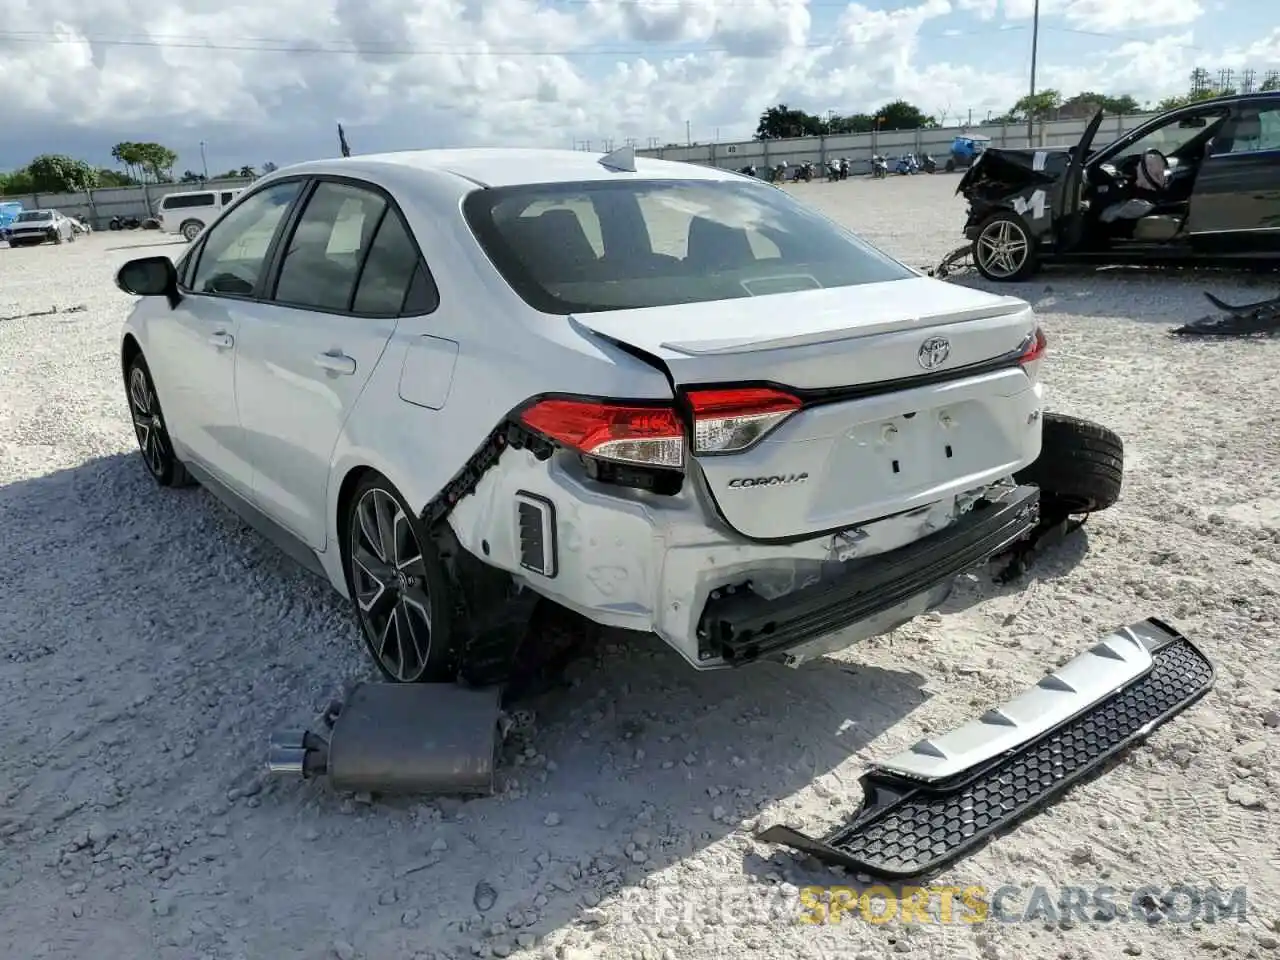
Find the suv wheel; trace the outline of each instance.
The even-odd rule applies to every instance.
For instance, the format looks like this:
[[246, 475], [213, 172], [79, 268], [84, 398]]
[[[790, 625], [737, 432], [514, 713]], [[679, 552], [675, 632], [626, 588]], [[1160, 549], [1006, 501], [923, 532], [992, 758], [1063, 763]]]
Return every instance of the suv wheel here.
[[180, 228], [181, 235], [188, 241], [193, 241], [200, 233], [204, 229], [204, 224], [198, 220], [192, 219], [183, 222]]
[[184, 466], [176, 457], [148, 367], [140, 353], [130, 364], [126, 378], [126, 391], [140, 451], [148, 470], [159, 485], [177, 487], [191, 485], [194, 481]]
[[452, 681], [456, 678], [458, 660], [451, 629], [452, 605], [446, 572], [421, 522], [386, 478], [373, 472], [360, 481], [348, 501], [344, 518], [345, 539], [343, 557], [347, 584], [367, 647], [382, 674], [389, 680], [402, 683]]

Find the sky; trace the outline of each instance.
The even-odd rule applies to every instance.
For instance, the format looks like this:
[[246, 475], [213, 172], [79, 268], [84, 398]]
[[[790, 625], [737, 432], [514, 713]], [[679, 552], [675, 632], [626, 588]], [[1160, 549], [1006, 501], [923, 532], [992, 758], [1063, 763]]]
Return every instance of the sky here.
[[[0, 171], [22, 165], [41, 152], [65, 153], [110, 167], [110, 146], [121, 141], [158, 141], [179, 153], [177, 171], [288, 163], [337, 154], [336, 123], [342, 122], [353, 152], [486, 145], [571, 147], [674, 142], [749, 139], [761, 111], [778, 102], [816, 114], [868, 112], [888, 100], [903, 98], [950, 123], [1004, 111], [1028, 90], [1033, 0], [315, 0], [3, 0], [0, 4]], [[1150, 101], [1186, 90], [1191, 69], [1280, 70], [1280, 21], [1272, 0], [1041, 0], [1036, 86], [1069, 94], [1087, 89]]]

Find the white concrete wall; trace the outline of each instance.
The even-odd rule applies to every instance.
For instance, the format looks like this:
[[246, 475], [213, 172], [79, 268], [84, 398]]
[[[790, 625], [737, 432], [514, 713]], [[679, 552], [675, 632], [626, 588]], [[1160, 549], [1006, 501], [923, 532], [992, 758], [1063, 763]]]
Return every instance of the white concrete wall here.
[[[821, 165], [827, 159], [848, 158], [859, 172], [868, 169], [872, 154], [894, 157], [910, 152], [931, 154], [942, 165], [949, 154], [951, 141], [961, 135], [990, 137], [992, 147], [1025, 147], [1028, 143], [1025, 124], [938, 128], [756, 141], [727, 142], [637, 150], [637, 155], [735, 169], [753, 164], [761, 169], [785, 161], [790, 164], [812, 162]], [[1036, 127], [1036, 146], [1068, 146], [1077, 142], [1088, 123], [1087, 119], [1046, 121]], [[1102, 146], [1151, 118], [1154, 114], [1105, 116], [1094, 143], [1095, 147]]]

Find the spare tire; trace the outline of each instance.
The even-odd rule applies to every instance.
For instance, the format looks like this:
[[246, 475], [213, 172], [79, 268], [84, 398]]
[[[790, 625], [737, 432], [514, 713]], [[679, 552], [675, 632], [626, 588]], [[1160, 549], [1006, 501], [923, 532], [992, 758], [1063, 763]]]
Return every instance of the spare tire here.
[[1112, 506], [1120, 498], [1123, 476], [1123, 441], [1113, 431], [1090, 421], [1055, 413], [1045, 413], [1043, 417], [1042, 450], [1037, 460], [1014, 476], [1015, 482], [1039, 486], [1042, 497], [1042, 509], [1045, 513], [1088, 514]]

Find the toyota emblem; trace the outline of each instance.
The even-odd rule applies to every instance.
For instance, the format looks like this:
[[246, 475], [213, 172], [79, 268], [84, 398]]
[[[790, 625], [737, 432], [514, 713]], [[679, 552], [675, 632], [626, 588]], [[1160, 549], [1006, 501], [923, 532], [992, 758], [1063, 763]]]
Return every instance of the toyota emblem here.
[[942, 365], [948, 358], [950, 351], [950, 342], [944, 337], [936, 336], [926, 339], [920, 346], [917, 353], [918, 364], [925, 370], [932, 370]]

